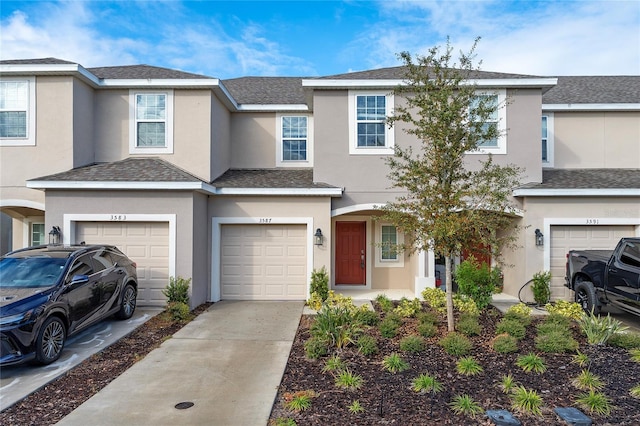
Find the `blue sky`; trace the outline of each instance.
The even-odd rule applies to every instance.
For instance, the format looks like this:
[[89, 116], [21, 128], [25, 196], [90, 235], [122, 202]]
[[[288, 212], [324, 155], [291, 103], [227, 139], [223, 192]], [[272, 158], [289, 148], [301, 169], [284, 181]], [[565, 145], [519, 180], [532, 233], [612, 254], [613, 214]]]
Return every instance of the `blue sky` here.
[[445, 43], [448, 36], [456, 50], [467, 50], [478, 35], [482, 38], [478, 51], [483, 70], [538, 75], [619, 75], [640, 74], [640, 0], [608, 1], [575, 0], [571, 1], [287, 1], [2, 1], [0, 8], [0, 58], [5, 59], [55, 57], [77, 62], [86, 67], [139, 64], [162, 66], [223, 78], [246, 76], [316, 76], [398, 65], [397, 52], [425, 53], [429, 47]]

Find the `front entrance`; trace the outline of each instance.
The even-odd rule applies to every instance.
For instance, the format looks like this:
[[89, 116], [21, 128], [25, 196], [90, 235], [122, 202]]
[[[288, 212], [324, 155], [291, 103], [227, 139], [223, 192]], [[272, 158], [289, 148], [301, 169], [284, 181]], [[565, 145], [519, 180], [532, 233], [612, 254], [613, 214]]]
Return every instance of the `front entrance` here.
[[336, 270], [336, 275], [335, 280], [337, 285], [366, 285], [366, 222], [348, 222], [336, 222], [336, 256], [335, 260]]

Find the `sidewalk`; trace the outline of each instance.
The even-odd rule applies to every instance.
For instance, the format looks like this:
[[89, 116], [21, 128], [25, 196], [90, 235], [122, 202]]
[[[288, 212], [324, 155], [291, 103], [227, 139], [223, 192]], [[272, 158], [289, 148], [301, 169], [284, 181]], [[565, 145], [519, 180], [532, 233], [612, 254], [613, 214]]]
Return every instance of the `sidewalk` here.
[[[63, 426], [78, 425], [194, 425], [245, 426], [266, 425], [287, 361], [303, 308], [303, 302], [278, 302], [224, 301], [217, 303], [178, 332], [171, 338], [58, 423]], [[179, 409], [175, 406], [181, 403], [194, 403], [190, 408]]]

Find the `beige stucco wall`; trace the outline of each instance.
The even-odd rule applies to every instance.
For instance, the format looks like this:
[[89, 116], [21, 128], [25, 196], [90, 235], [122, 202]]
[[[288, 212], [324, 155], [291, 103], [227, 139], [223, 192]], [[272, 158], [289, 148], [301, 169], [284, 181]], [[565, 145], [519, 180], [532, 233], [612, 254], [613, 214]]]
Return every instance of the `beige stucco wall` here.
[[73, 161], [74, 167], [78, 167], [93, 163], [95, 160], [95, 150], [93, 142], [94, 106], [94, 90], [79, 80], [74, 79], [73, 82], [73, 146]]
[[211, 100], [210, 118], [211, 126], [210, 164], [211, 164], [210, 180], [214, 180], [225, 172], [230, 167], [231, 159], [231, 115], [227, 108], [219, 101], [217, 97], [213, 96]]
[[[321, 91], [316, 90], [314, 94], [314, 154], [315, 160], [314, 179], [319, 182], [324, 182], [345, 188], [345, 195], [340, 199], [334, 200], [334, 208], [364, 203], [377, 203], [392, 199], [399, 193], [392, 187], [387, 177], [389, 169], [381, 155], [349, 155], [349, 132], [348, 91], [331, 90]], [[507, 90], [508, 103], [506, 112], [507, 142], [507, 155], [493, 155], [494, 162], [501, 165], [514, 164], [523, 169], [522, 182], [541, 182], [542, 173], [540, 148], [541, 127], [540, 123], [541, 93], [540, 89]], [[394, 128], [395, 145], [412, 146], [416, 149], [417, 142], [402, 130], [401, 123]], [[470, 168], [477, 168], [478, 161], [487, 159], [486, 155], [468, 155], [467, 163]]]
[[247, 169], [254, 168], [271, 168], [275, 167], [276, 157], [276, 117], [275, 113], [233, 113], [231, 116], [231, 168]]
[[554, 168], [640, 168], [640, 112], [554, 112]]

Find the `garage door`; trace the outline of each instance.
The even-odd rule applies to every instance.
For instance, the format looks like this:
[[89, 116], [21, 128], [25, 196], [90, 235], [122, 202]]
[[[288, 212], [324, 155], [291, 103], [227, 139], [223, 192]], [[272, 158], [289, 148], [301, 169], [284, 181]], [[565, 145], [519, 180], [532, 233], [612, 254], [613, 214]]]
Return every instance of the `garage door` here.
[[165, 222], [77, 222], [76, 227], [76, 241], [84, 241], [88, 244], [94, 243], [109, 244], [115, 245], [128, 256], [137, 263], [138, 283], [139, 287], [138, 296], [139, 305], [164, 306], [166, 299], [161, 291], [168, 284], [169, 270], [169, 225]]
[[221, 234], [221, 269], [220, 274], [222, 299], [255, 300], [306, 300], [306, 246], [307, 242], [306, 225], [222, 225]]
[[551, 226], [551, 256], [550, 261], [552, 277], [551, 287], [552, 293], [552, 300], [563, 299], [570, 300], [573, 296], [572, 292], [564, 286], [564, 282], [566, 259], [566, 253], [570, 250], [613, 250], [621, 237], [635, 236], [634, 226], [622, 226], [618, 225], [604, 226], [575, 226], [563, 225], [563, 226]]

